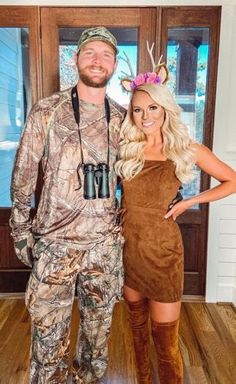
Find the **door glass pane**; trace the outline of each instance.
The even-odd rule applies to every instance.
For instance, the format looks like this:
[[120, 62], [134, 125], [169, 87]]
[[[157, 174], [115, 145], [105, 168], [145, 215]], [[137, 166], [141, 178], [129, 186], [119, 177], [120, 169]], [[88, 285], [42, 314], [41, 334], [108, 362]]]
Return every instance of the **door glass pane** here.
[[[126, 73], [130, 75], [128, 68], [130, 64], [135, 75], [137, 71], [138, 49], [138, 28], [109, 28], [109, 29], [117, 39], [119, 52], [118, 59], [118, 67], [110, 81], [107, 90], [109, 96], [123, 106], [128, 106], [130, 94], [124, 92], [119, 84], [120, 84], [120, 78], [124, 77]], [[59, 52], [60, 74], [60, 89], [62, 90], [67, 88], [76, 84], [77, 80], [77, 69], [75, 63], [75, 52], [79, 38], [84, 28], [59, 28]]]
[[[191, 137], [201, 143], [203, 140], [205, 107], [207, 93], [206, 93], [209, 56], [209, 28], [170, 28], [168, 31], [167, 62], [170, 73], [170, 80], [168, 84], [175, 96], [177, 102], [183, 110], [182, 117], [189, 129]], [[200, 191], [200, 178], [201, 174], [199, 169], [196, 169], [197, 177], [191, 184], [184, 186], [183, 193], [185, 197], [194, 195]]]
[[10, 192], [10, 186], [12, 169], [16, 150], [26, 117], [27, 113], [30, 108], [30, 98], [29, 61], [29, 32], [27, 28], [0, 28], [0, 117], [0, 186], [0, 207], [11, 207]]

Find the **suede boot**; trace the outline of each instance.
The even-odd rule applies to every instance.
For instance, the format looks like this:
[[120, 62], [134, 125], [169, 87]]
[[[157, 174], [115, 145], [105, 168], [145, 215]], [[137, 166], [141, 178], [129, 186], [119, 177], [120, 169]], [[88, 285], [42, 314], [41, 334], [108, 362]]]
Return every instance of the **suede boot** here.
[[158, 323], [152, 320], [152, 334], [157, 354], [158, 362], [158, 369], [160, 384], [183, 384], [183, 364], [181, 355], [179, 347], [178, 338], [179, 320], [165, 323]]
[[127, 300], [129, 313], [130, 322], [132, 330], [134, 346], [136, 362], [136, 368], [137, 374], [138, 384], [152, 384], [151, 371], [149, 355], [149, 330], [148, 323], [149, 315], [148, 300], [144, 299], [139, 301], [133, 302], [128, 302]]

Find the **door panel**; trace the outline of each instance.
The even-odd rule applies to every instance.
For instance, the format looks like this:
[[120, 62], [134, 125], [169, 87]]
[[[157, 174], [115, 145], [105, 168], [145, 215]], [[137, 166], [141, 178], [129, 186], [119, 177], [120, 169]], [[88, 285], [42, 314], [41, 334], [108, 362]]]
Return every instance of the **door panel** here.
[[[170, 69], [171, 78], [170, 85], [178, 103], [182, 108], [182, 118], [190, 128], [190, 133], [193, 138], [211, 148], [212, 144], [214, 117], [215, 96], [217, 73], [217, 64], [220, 28], [220, 7], [171, 7], [162, 9], [161, 36], [161, 50], [167, 58], [167, 62]], [[207, 244], [208, 212], [208, 204], [203, 205], [194, 207], [183, 214], [178, 219], [183, 237], [185, 253], [185, 283], [184, 294], [205, 295]], [[210, 184], [210, 178], [204, 173], [197, 170], [197, 178], [189, 185], [184, 187], [183, 196], [190, 196], [208, 188]]]
[[[27, 29], [29, 33], [29, 75], [28, 94], [31, 93], [31, 105], [41, 97], [49, 95], [59, 89], [59, 38], [61, 29], [71, 29], [84, 28], [95, 25], [106, 25], [112, 29], [116, 29], [119, 36], [123, 42], [123, 36], [125, 29], [129, 31], [135, 30], [138, 39], [139, 55], [143, 52], [143, 60], [138, 63], [134, 63], [136, 67], [147, 68], [145, 61], [149, 60], [146, 53], [146, 40], [154, 41], [155, 37], [155, 32], [156, 8], [116, 8], [116, 12], [110, 8], [49, 8], [27, 7], [1, 7], [0, 18], [0, 27], [8, 26], [14, 28]], [[10, 207], [0, 208], [0, 292], [15, 292], [24, 291], [29, 273], [29, 269], [19, 262], [14, 253], [13, 244], [10, 234], [8, 223], [10, 215]], [[20, 100], [21, 104], [19, 109], [25, 120], [25, 108], [22, 96]], [[36, 205], [38, 200], [38, 196], [40, 192], [40, 181], [36, 193]], [[11, 172], [14, 154], [11, 154], [11, 164], [9, 167], [9, 175]], [[22, 76], [26, 69], [23, 65], [20, 69]], [[9, 195], [6, 191], [7, 204], [10, 203]], [[22, 129], [22, 125], [18, 130], [18, 140]], [[8, 177], [8, 184], [6, 188], [9, 189], [10, 181]], [[107, 24], [107, 20], [111, 20], [110, 25]], [[73, 43], [77, 43], [78, 35]], [[42, 50], [43, 61], [40, 54]], [[0, 126], [1, 133], [4, 128]]]
[[21, 290], [25, 288], [26, 279], [29, 273], [22, 263], [19, 262], [14, 253], [13, 244], [8, 223], [10, 215], [10, 208], [11, 204], [10, 195], [10, 188], [11, 174], [14, 161], [15, 153], [27, 114], [31, 106], [39, 97], [40, 91], [39, 69], [40, 65], [39, 47], [38, 8], [24, 7], [0, 7], [0, 69], [1, 73], [0, 86], [0, 110], [1, 114], [0, 129], [0, 181], [1, 185], [0, 200], [0, 292], [13, 292]]

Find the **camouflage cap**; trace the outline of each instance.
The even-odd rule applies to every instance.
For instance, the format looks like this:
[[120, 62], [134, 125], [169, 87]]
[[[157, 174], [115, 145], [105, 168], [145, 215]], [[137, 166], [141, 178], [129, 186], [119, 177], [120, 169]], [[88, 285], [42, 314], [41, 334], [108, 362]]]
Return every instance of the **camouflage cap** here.
[[106, 28], [102, 26], [98, 26], [100, 27], [95, 27], [84, 30], [80, 37], [77, 47], [77, 52], [78, 54], [82, 46], [89, 42], [94, 41], [102, 41], [110, 45], [114, 49], [116, 54], [118, 53], [117, 45], [117, 41], [113, 34]]

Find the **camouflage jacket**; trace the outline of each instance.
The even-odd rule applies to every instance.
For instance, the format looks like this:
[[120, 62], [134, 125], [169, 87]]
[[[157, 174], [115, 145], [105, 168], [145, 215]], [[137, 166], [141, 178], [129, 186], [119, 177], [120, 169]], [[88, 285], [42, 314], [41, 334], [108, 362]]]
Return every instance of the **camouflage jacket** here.
[[[34, 238], [43, 237], [47, 239], [70, 243], [77, 248], [88, 249], [96, 242], [102, 241], [109, 232], [113, 231], [116, 225], [116, 203], [115, 199], [116, 177], [113, 167], [117, 154], [120, 125], [124, 117], [125, 110], [111, 99], [109, 101], [111, 116], [109, 127], [110, 169], [109, 179], [110, 187], [110, 198], [105, 199], [85, 200], [83, 196], [83, 172], [79, 170], [79, 175], [82, 182], [82, 186], [79, 190], [78, 174], [77, 170], [81, 160], [81, 155], [78, 128], [74, 118], [71, 100], [71, 88], [41, 100], [33, 107], [28, 117], [16, 156], [12, 179], [11, 192], [13, 206], [10, 220], [10, 224], [15, 242], [20, 242], [33, 234]], [[80, 100], [80, 128], [84, 158], [84, 162], [96, 164], [100, 162], [107, 162], [107, 125], [104, 106], [91, 104]], [[30, 215], [31, 203], [34, 193], [38, 176], [38, 168], [41, 160], [43, 171], [43, 185], [39, 203], [36, 214], [31, 222]]]

